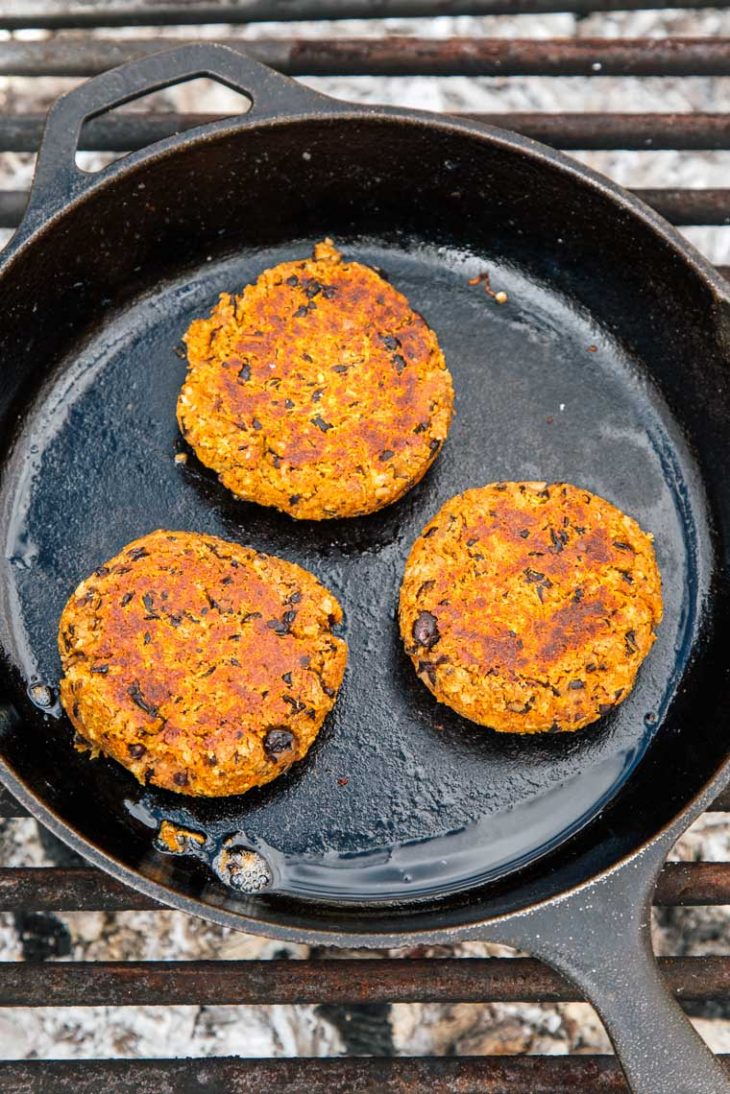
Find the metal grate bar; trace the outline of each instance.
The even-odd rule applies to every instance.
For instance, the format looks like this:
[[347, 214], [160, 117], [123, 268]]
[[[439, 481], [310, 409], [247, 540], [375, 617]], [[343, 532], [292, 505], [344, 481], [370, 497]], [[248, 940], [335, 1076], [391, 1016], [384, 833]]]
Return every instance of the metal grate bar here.
[[28, 192], [17, 190], [0, 190], [0, 228], [15, 228], [20, 223], [28, 201]]
[[0, 910], [18, 913], [40, 910], [55, 911], [108, 911], [160, 909], [160, 904], [93, 867], [49, 867], [38, 868], [16, 867], [0, 869]]
[[[571, 982], [533, 958], [414, 959], [289, 961], [280, 959], [235, 961], [65, 962], [41, 963], [3, 962], [0, 983], [0, 1007], [89, 1006], [258, 1005], [324, 1003], [356, 1005], [395, 1002], [483, 1003], [490, 1002], [576, 1002], [585, 998]], [[658, 959], [660, 967], [674, 996], [683, 1001], [730, 998], [730, 958], [715, 956], [698, 958], [675, 957]]]
[[509, 15], [571, 12], [584, 15], [590, 12], [722, 8], [727, 6], [726, 0], [583, 0], [222, 0], [199, 3], [193, 0], [108, 0], [102, 5], [96, 0], [15, 0], [11, 9], [0, 15], [0, 27], [14, 29], [29, 27], [64, 28], [99, 26], [224, 23], [235, 24], [264, 21], [279, 21], [398, 17], [425, 17], [443, 15]]
[[[114, 1090], [114, 1094], [198, 1094], [221, 1090], [229, 1094], [270, 1094], [275, 1090], [312, 1094], [456, 1094], [560, 1094], [628, 1094], [629, 1089], [613, 1055], [584, 1055], [580, 1056], [494, 1056], [454, 1057], [247, 1060], [239, 1058], [215, 1058], [189, 1060], [27, 1061], [0, 1064], [0, 1086], [5, 1090], [62, 1094], [98, 1094], [100, 1089]], [[720, 1055], [720, 1059], [730, 1072], [730, 1057]]]
[[730, 863], [722, 862], [681, 862], [665, 864], [659, 876], [654, 896], [654, 903], [659, 906], [679, 906], [730, 905]]
[[[730, 225], [730, 189], [717, 190], [634, 190], [634, 194], [676, 225]], [[22, 218], [28, 196], [26, 191], [5, 190], [0, 192], [0, 228], [12, 228], [17, 226]]]
[[[28, 816], [27, 810], [17, 802], [13, 796], [4, 788], [0, 787], [0, 818], [11, 818]], [[5, 227], [0, 221], [0, 227]]]
[[[228, 1094], [271, 1094], [272, 1090], [312, 1094], [455, 1094], [559, 1094], [626, 1094], [628, 1088], [615, 1058], [609, 1055], [577, 1056], [510, 1056], [393, 1058], [285, 1059], [272, 1060], [225, 1058], [183, 1060], [149, 1060], [23, 1061], [0, 1064], [0, 1088], [10, 1091], [45, 1094], [99, 1094], [99, 1090], [110, 1090], [117, 1094], [207, 1094], [213, 1091], [224, 1091]], [[727, 1066], [729, 1058], [720, 1057]]]
[[[730, 786], [720, 793], [710, 808], [711, 811], [730, 811]], [[730, 266], [719, 266], [717, 268], [719, 273], [730, 281]]]
[[[232, 38], [212, 39], [291, 75], [441, 75], [494, 76], [522, 75], [643, 76], [730, 75], [730, 39], [712, 38], [618, 39], [561, 39], [543, 40], [450, 38], [443, 40], [393, 36], [388, 38], [326, 39], [281, 38], [244, 41]], [[96, 74], [116, 65], [191, 41], [183, 39], [108, 39], [56, 38], [42, 41], [11, 40], [0, 42], [0, 74], [19, 76], [86, 76]]]
[[[463, 115], [488, 124], [517, 132], [563, 149], [578, 150], [620, 149], [625, 150], [730, 150], [730, 114], [693, 114], [505, 113]], [[83, 129], [80, 146], [82, 150], [111, 151], [129, 151], [141, 148], [182, 131], [217, 120], [220, 115], [128, 112], [93, 120]], [[35, 152], [39, 145], [45, 121], [44, 114], [0, 115], [0, 151]]]
[[683, 190], [679, 189], [634, 189], [634, 194], [672, 223], [676, 225], [730, 225], [730, 189]]
[[[20, 867], [0, 869], [0, 910], [18, 913], [38, 910], [61, 911], [110, 911], [158, 909], [162, 906], [152, 899], [130, 888], [91, 866], [56, 868]], [[659, 906], [730, 905], [730, 863], [692, 863], [667, 863], [660, 876], [653, 901]]]
[[723, 225], [730, 224], [730, 189], [685, 190], [677, 189], [634, 189], [634, 194], [672, 223], [676, 225]]

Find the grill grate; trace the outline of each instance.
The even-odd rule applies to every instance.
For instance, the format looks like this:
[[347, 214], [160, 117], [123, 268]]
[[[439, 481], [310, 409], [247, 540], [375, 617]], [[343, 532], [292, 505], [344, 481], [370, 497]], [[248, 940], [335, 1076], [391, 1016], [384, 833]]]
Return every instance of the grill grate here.
[[398, 17], [409, 18], [445, 15], [497, 15], [567, 13], [583, 15], [595, 12], [652, 10], [656, 8], [689, 10], [728, 6], [721, 1], [713, 4], [707, 0], [667, 0], [659, 6], [656, 0], [214, 0], [208, 3], [199, 3], [195, 0], [107, 0], [106, 4], [95, 0], [15, 0], [11, 10], [0, 16], [0, 26], [16, 29], [45, 27], [58, 28], [146, 25], [223, 23], [236, 24], [266, 21], [282, 21]]
[[[5, 1090], [97, 1094], [100, 1089], [111, 1089], [116, 1094], [173, 1094], [214, 1091], [229, 1094], [269, 1094], [276, 1090], [313, 1094], [406, 1094], [427, 1091], [431, 1094], [551, 1094], [625, 1094], [628, 1090], [617, 1062], [610, 1056], [576, 1056], [561, 1058], [546, 1056], [511, 1057], [323, 1059], [255, 1061], [224, 1058], [191, 1061], [74, 1061], [0, 1064], [0, 1080]], [[730, 1068], [730, 1057], [722, 1056], [723, 1062]]]
[[[0, 1007], [323, 1003], [355, 1005], [401, 1002], [572, 1002], [582, 998], [572, 984], [537, 960], [526, 958], [369, 959], [329, 960], [3, 963], [0, 981]], [[0, 1089], [95, 1092], [101, 1087], [136, 1094], [212, 1090], [242, 1092], [282, 1090], [356, 1094], [429, 1090], [432, 1094], [472, 1092], [608, 1092], [628, 1089], [613, 1057], [584, 1055], [444, 1058], [113, 1060], [0, 1062]], [[217, 38], [291, 75], [524, 76], [730, 76], [729, 38], [563, 39], [376, 37], [221, 38]], [[224, 0], [201, 4], [188, 0], [15, 0], [0, 18], [0, 30], [100, 28], [388, 17], [624, 12], [656, 8], [658, 0]], [[507, 113], [471, 115], [567, 150], [730, 151], [730, 114]], [[0, 868], [0, 911], [22, 916], [37, 912], [157, 910], [159, 905], [89, 866], [71, 865], [48, 868]], [[0, 76], [87, 76], [184, 39], [114, 36], [83, 33], [58, 38], [10, 37], [0, 41]], [[149, 112], [113, 115], [92, 121], [84, 130], [81, 149], [122, 153], [214, 119], [212, 115]], [[658, 907], [730, 904], [730, 862], [667, 863], [653, 899]], [[730, 189], [636, 189], [639, 196], [676, 225], [730, 226]], [[663, 958], [659, 965], [676, 997], [687, 1003], [730, 1000], [730, 956]], [[36, 113], [0, 114], [0, 152], [34, 153], [40, 141], [44, 117]], [[0, 229], [17, 226], [28, 198], [25, 190], [1, 190]], [[0, 819], [26, 815], [7, 793], [0, 791]], [[704, 9], [704, 0], [664, 0], [664, 9]], [[729, 791], [714, 804], [717, 811], [730, 811]], [[730, 265], [719, 268], [730, 278]]]
[[[595, 76], [730, 76], [730, 40], [707, 38], [633, 39], [555, 39], [545, 41], [512, 39], [430, 39], [394, 36], [385, 38], [300, 38], [250, 39], [210, 38], [211, 43], [225, 44], [291, 76]], [[92, 76], [109, 68], [181, 43], [186, 39], [154, 38], [136, 39], [69, 38], [47, 41], [0, 41], [0, 72], [13, 76]]]
[[[471, 117], [489, 125], [497, 125], [565, 150], [718, 150], [730, 150], [730, 114], [685, 114], [513, 113], [469, 113], [461, 116]], [[80, 150], [125, 152], [132, 151], [185, 130], [217, 120], [219, 116], [207, 114], [180, 114], [168, 113], [112, 115], [101, 120], [93, 119], [82, 129]], [[28, 113], [21, 115], [0, 115], [0, 151], [35, 152], [40, 142], [45, 115]]]

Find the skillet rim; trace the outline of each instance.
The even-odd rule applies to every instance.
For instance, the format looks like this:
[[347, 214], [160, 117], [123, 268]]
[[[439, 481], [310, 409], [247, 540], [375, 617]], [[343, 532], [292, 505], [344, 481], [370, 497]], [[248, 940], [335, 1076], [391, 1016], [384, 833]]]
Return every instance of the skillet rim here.
[[[27, 214], [0, 258], [0, 279], [12, 277], [14, 263], [29, 246], [42, 245], [43, 236], [92, 195], [115, 184], [119, 178], [174, 154], [190, 145], [243, 134], [254, 129], [361, 120], [407, 126], [414, 125], [500, 146], [528, 156], [540, 166], [556, 169], [609, 200], [615, 208], [639, 220], [670, 247], [712, 293], [716, 306], [730, 305], [730, 285], [707, 259], [661, 216], [615, 182], [562, 153], [529, 138], [467, 118], [455, 118], [416, 109], [358, 106], [336, 100], [286, 79], [301, 93], [301, 111], [277, 112], [275, 104], [269, 112], [255, 105], [249, 113], [185, 131], [123, 157], [97, 173], [89, 175], [68, 194], [37, 194], [34, 181]], [[315, 945], [390, 947], [427, 942], [450, 943], [503, 930], [516, 920], [586, 893], [644, 857], [652, 860], [652, 878], [673, 842], [730, 781], [730, 753], [707, 782], [663, 827], [607, 867], [544, 900], [527, 903], [508, 913], [480, 916], [477, 904], [473, 921], [436, 929], [407, 926], [392, 933], [344, 929], [335, 924], [330, 928], [281, 924], [278, 912], [261, 905], [262, 917], [226, 909], [189, 896], [160, 881], [153, 881], [90, 842], [31, 790], [0, 755], [0, 781], [32, 816], [87, 861], [151, 899], [219, 925], [280, 940]], [[296, 916], [305, 923], [308, 901], [297, 901]], [[323, 902], [311, 902], [320, 914], [323, 909], [336, 914], [336, 908]], [[402, 906], [417, 912], [417, 904]], [[438, 901], [431, 915], [438, 916]]]

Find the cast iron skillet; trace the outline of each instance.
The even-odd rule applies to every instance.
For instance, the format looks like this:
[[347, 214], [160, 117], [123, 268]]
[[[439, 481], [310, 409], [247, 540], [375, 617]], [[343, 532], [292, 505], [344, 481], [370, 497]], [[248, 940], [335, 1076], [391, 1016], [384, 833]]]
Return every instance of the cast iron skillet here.
[[[0, 501], [5, 548], [0, 593], [0, 643], [5, 657], [0, 740], [3, 782], [45, 825], [96, 864], [159, 900], [218, 922], [281, 938], [358, 947], [491, 938], [534, 952], [574, 979], [596, 1005], [637, 1091], [719, 1091], [730, 1086], [665, 990], [650, 951], [649, 898], [664, 855], [687, 824], [711, 803], [727, 778], [728, 604], [730, 393], [727, 376], [730, 311], [727, 285], [665, 223], [617, 187], [533, 141], [475, 124], [406, 111], [354, 107], [324, 98], [224, 48], [196, 44], [146, 59], [94, 79], [62, 99], [50, 114], [28, 212], [0, 267], [3, 441]], [[57, 618], [75, 584], [130, 540], [157, 527], [215, 533], [303, 563], [333, 588], [345, 606], [351, 665], [337, 708], [308, 759], [278, 783], [243, 798], [197, 801], [142, 788], [115, 763], [78, 756], [55, 700]], [[306, 254], [326, 234], [348, 254], [378, 266], [420, 309], [439, 335], [455, 380], [458, 416], [443, 454], [424, 482], [383, 513], [351, 521], [302, 523], [234, 499], [191, 457], [181, 465], [173, 404], [186, 367], [175, 351], [190, 318], [206, 313], [221, 289], [239, 287], [276, 261]], [[664, 581], [666, 620], [633, 694], [608, 720], [581, 733], [523, 740], [483, 731], [434, 703], [401, 653], [394, 610], [404, 559], [415, 534], [446, 498], [467, 487], [501, 479], [567, 479], [604, 495], [653, 531]], [[206, 74], [248, 94], [251, 114], [173, 137], [91, 176], [75, 168], [74, 153], [83, 121], [155, 87]], [[274, 880], [259, 894], [234, 888], [216, 856], [229, 840], [260, 852]], [[155, 847], [157, 824], [164, 816], [206, 835], [197, 854], [166, 855]], [[469, 278], [486, 269], [510, 300], [501, 308]]]

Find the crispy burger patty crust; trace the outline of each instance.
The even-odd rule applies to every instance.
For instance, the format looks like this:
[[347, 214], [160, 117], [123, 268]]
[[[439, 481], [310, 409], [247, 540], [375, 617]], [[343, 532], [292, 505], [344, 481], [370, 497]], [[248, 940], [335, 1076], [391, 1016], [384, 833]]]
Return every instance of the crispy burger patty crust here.
[[449, 500], [427, 525], [411, 549], [400, 594], [401, 635], [418, 674], [437, 699], [471, 720], [502, 732], [575, 731], [599, 718], [628, 696], [640, 665], [652, 646], [662, 614], [661, 581], [650, 536], [632, 519], [607, 501], [580, 488], [564, 483], [498, 483], [467, 491]]
[[190, 795], [213, 796], [239, 794], [273, 779], [306, 754], [335, 701], [348, 658], [346, 642], [332, 634], [332, 626], [343, 620], [339, 602], [312, 574], [296, 565], [211, 536], [182, 532], [157, 531], [133, 542], [79, 585], [65, 607], [59, 624], [59, 646], [64, 673], [60, 688], [61, 700], [82, 741], [96, 753], [104, 752], [128, 768], [142, 782]]
[[185, 336], [190, 367], [176, 407], [180, 429], [203, 464], [213, 469], [227, 488], [240, 497], [310, 520], [372, 513], [398, 499], [427, 472], [447, 436], [453, 409], [453, 387], [436, 336], [403, 296], [370, 267], [344, 260], [328, 239], [315, 247], [313, 259], [283, 263], [267, 270], [237, 298], [224, 292], [209, 318], [193, 321]]

